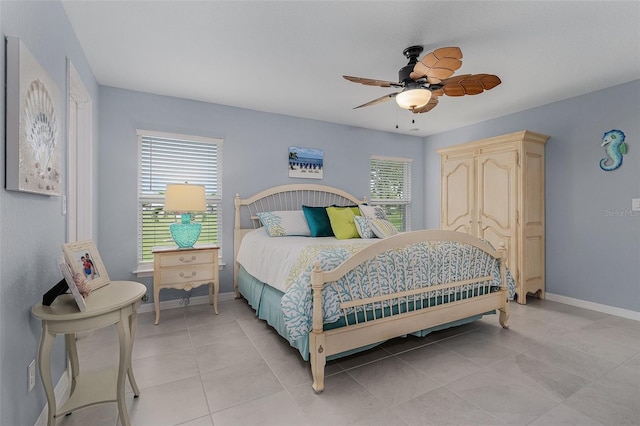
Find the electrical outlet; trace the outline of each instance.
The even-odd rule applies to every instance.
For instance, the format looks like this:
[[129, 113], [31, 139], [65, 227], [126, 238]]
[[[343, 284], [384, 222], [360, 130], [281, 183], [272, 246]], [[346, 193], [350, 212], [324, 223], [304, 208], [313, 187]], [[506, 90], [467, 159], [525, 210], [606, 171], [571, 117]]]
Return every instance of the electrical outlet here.
[[28, 390], [29, 392], [34, 388], [36, 380], [36, 374], [35, 359], [29, 364], [28, 369]]

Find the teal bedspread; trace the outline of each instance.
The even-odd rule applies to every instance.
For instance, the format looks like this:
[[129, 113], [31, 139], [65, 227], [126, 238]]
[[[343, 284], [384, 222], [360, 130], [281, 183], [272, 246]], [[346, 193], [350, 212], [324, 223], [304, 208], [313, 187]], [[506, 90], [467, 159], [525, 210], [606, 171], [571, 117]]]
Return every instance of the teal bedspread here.
[[[467, 297], [500, 288], [500, 261], [477, 247], [453, 241], [428, 241], [413, 244], [385, 252], [361, 264], [334, 283], [326, 284], [323, 290], [323, 312], [324, 324], [334, 323], [344, 316], [339, 304], [355, 300], [422, 288], [490, 276], [490, 280], [449, 289], [429, 291], [418, 296], [411, 296], [409, 300], [398, 298], [391, 302], [377, 303], [372, 309], [384, 309], [393, 304], [399, 305], [409, 303], [416, 306], [433, 306], [433, 301]], [[312, 329], [312, 299], [311, 278], [312, 262], [307, 262], [305, 268], [294, 278], [293, 283], [281, 297], [281, 310], [289, 339], [294, 341], [307, 335]], [[352, 252], [342, 247], [314, 251], [314, 259], [320, 262], [322, 270], [327, 271], [335, 268], [352, 255]], [[516, 283], [508, 273], [509, 298], [513, 298]], [[352, 308], [346, 313], [352, 315], [358, 313]]]
[[[308, 333], [293, 339], [287, 328], [282, 308], [282, 300], [284, 293], [259, 281], [248, 273], [244, 268], [240, 267], [238, 279], [238, 289], [243, 296], [254, 309], [258, 318], [265, 321], [271, 326], [295, 348], [300, 352], [301, 356], [305, 361], [309, 361], [309, 342]], [[435, 327], [418, 331], [412, 334], [419, 337], [423, 337], [432, 332], [472, 322], [479, 319], [484, 315], [478, 315]], [[331, 356], [327, 359], [336, 359], [371, 348], [383, 342], [378, 343]], [[338, 321], [325, 325], [325, 330], [344, 326], [344, 319], [339, 319]], [[491, 311], [484, 314], [491, 314], [495, 312]]]

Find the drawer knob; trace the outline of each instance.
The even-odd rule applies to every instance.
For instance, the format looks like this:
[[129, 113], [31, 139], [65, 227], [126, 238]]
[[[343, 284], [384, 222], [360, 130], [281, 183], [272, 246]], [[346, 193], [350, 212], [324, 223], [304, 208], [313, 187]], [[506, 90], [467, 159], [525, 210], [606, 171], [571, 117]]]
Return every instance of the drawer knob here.
[[191, 259], [185, 259], [184, 256], [180, 256], [179, 259], [181, 262], [185, 263], [189, 263], [196, 260], [196, 256], [192, 254]]
[[190, 277], [183, 272], [180, 272], [179, 275], [180, 277], [185, 278], [195, 277], [196, 275], [196, 271], [192, 271], [190, 275]]

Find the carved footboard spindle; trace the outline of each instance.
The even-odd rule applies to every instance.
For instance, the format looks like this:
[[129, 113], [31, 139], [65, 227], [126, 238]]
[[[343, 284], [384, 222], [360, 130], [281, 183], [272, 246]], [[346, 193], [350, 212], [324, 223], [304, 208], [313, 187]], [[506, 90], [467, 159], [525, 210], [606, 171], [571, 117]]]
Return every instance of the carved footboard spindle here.
[[508, 329], [509, 327], [508, 323], [509, 315], [509, 301], [508, 296], [507, 281], [506, 277], [507, 271], [506, 265], [507, 259], [507, 253], [506, 248], [504, 243], [500, 243], [499, 246], [498, 251], [500, 254], [500, 274], [502, 287], [501, 288], [507, 295], [506, 300], [502, 308], [499, 308], [499, 323], [503, 328]]
[[324, 283], [323, 274], [319, 262], [315, 262], [311, 280], [313, 295], [312, 331], [310, 334], [310, 359], [313, 378], [312, 388], [316, 393], [321, 392], [324, 388], [324, 371], [326, 362], [325, 339], [325, 335], [323, 331], [322, 293]]

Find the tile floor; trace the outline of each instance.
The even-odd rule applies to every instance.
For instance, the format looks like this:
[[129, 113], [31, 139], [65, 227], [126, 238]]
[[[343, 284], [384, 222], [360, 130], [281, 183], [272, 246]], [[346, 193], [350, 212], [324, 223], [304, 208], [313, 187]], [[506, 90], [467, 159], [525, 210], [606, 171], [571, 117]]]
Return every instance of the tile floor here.
[[[510, 331], [501, 329], [494, 314], [472, 324], [438, 332], [421, 339], [411, 337], [394, 339], [370, 351], [328, 363], [325, 392], [315, 395], [312, 390], [309, 367], [287, 343], [255, 316], [244, 300], [230, 300], [219, 303], [219, 315], [214, 315], [209, 304], [162, 310], [160, 325], [153, 326], [153, 313], [140, 313], [132, 365], [142, 394], [135, 401], [130, 392], [126, 397], [133, 426], [186, 425], [190, 426], [261, 425], [536, 425], [640, 425], [640, 322], [552, 302], [530, 299], [526, 306], [511, 303]], [[78, 339], [81, 369], [95, 369], [117, 364], [117, 334], [112, 326]], [[117, 411], [115, 402], [81, 409], [57, 421], [58, 426], [87, 425], [116, 425]]]

